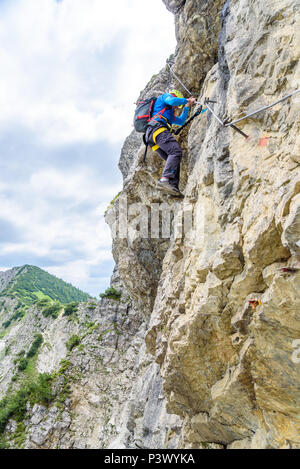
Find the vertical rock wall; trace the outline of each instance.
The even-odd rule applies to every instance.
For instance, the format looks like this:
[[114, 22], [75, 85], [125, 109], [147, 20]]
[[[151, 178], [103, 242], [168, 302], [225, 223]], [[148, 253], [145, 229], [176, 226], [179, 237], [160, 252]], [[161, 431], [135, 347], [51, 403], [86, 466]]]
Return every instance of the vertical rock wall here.
[[[162, 160], [150, 150], [145, 164], [141, 136], [134, 132], [125, 140], [119, 164], [124, 180], [123, 190], [105, 215], [113, 235], [113, 254], [117, 265], [111, 286], [121, 293], [121, 297], [83, 304], [69, 317], [62, 312], [57, 318], [47, 318], [37, 309], [31, 308], [24, 318], [2, 333], [0, 356], [0, 397], [16, 391], [23, 379], [35, 380], [39, 373], [51, 373], [53, 395], [48, 403], [28, 401], [23, 421], [9, 420], [1, 430], [0, 447], [4, 442], [10, 447], [51, 448], [300, 448], [300, 420], [300, 294], [300, 99], [300, 94], [237, 124], [250, 138], [246, 140], [231, 128], [222, 126], [208, 111], [197, 118], [178, 137], [184, 153], [181, 170], [181, 188], [186, 196], [182, 202], [157, 192], [156, 183], [164, 166]], [[173, 70], [201, 102], [206, 96], [215, 101], [214, 110], [221, 118], [238, 118], [299, 88], [300, 22], [300, 4], [291, 0], [164, 0], [166, 7], [174, 13], [178, 45], [170, 63]], [[181, 88], [166, 66], [146, 87], [141, 96], [159, 95], [172, 87]], [[43, 335], [43, 342], [27, 374], [17, 369], [22, 353], [28, 352], [36, 333]], [[0, 315], [4, 321], [15, 305], [5, 298]], [[7, 283], [9, 274], [1, 274], [0, 291]], [[173, 227], [168, 235], [168, 220]], [[74, 347], [68, 345], [72, 338]]]
[[[146, 336], [147, 347], [160, 369], [167, 412], [177, 415], [183, 425], [178, 447], [199, 448], [206, 444], [232, 448], [283, 448], [300, 446], [299, 388], [300, 366], [296, 358], [295, 345], [300, 338], [300, 259], [300, 176], [299, 161], [300, 94], [237, 125], [250, 137], [247, 141], [229, 127], [224, 127], [208, 112], [194, 121], [189, 130], [182, 133], [179, 140], [184, 150], [181, 174], [181, 188], [185, 193], [185, 200], [175, 209], [193, 213], [194, 230], [181, 236], [174, 234], [169, 238], [143, 237], [138, 226], [137, 212], [128, 210], [129, 236], [122, 238], [115, 236], [113, 250], [122, 280], [149, 326]], [[214, 110], [223, 120], [226, 116], [237, 118], [274, 101], [300, 87], [299, 66], [300, 44], [300, 7], [298, 2], [287, 0], [272, 2], [267, 0], [187, 1], [163, 0], [166, 5], [175, 15], [178, 43], [172, 69], [201, 102], [208, 96], [215, 101]], [[158, 156], [149, 152], [147, 164], [143, 164], [143, 149], [139, 136], [133, 133], [124, 146], [120, 166], [125, 179], [123, 193], [106, 217], [113, 230], [119, 225], [119, 210], [122, 198], [126, 198], [128, 207], [138, 203], [150, 214], [155, 204], [167, 204], [173, 208], [175, 203], [157, 191], [155, 185], [163, 166]], [[170, 85], [180, 87], [165, 68], [147, 87], [144, 96], [163, 91]], [[292, 271], [281, 271], [292, 266]]]

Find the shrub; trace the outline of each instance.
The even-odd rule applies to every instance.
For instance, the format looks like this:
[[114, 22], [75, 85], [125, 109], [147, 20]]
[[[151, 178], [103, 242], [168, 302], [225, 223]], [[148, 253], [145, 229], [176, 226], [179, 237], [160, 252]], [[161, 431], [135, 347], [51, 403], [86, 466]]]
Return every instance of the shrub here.
[[2, 324], [3, 328], [6, 328], [4, 329], [8, 328], [11, 323], [11, 321], [9, 320], [7, 321], [6, 321]]
[[27, 358], [30, 358], [36, 355], [39, 348], [43, 341], [43, 337], [41, 334], [37, 334], [32, 344], [30, 349], [27, 354]]
[[58, 371], [58, 372], [55, 373], [58, 375], [64, 375], [67, 370], [71, 365], [71, 362], [65, 359], [62, 359], [60, 362], [60, 367]]
[[4, 437], [0, 437], [0, 450], [5, 449], [9, 449], [9, 446], [5, 438]]
[[121, 193], [120, 191], [111, 201], [106, 210], [105, 213], [106, 215], [106, 212], [112, 208], [119, 197]]
[[51, 389], [52, 379], [51, 375], [45, 373], [41, 373], [38, 377], [37, 381], [30, 385], [29, 384], [29, 388], [31, 399], [31, 401], [35, 403], [39, 403], [47, 405], [53, 400], [54, 396]]
[[44, 316], [45, 317], [51, 317], [55, 319], [57, 318], [59, 313], [62, 308], [62, 306], [59, 302], [55, 302], [55, 303], [43, 309], [42, 313]]
[[28, 359], [23, 357], [23, 358], [20, 359], [18, 367], [18, 371], [23, 371], [27, 368], [29, 361]]
[[24, 317], [25, 313], [25, 311], [26, 310], [22, 309], [13, 314], [9, 320], [5, 321], [2, 325], [4, 328], [8, 328], [12, 322], [20, 318]]
[[72, 349], [80, 344], [80, 338], [76, 335], [72, 335], [68, 341], [67, 340], [66, 346], [69, 351], [73, 350]]
[[15, 433], [13, 435], [13, 443], [14, 447], [19, 449], [23, 448], [26, 441], [26, 427], [23, 422], [19, 422], [16, 429]]
[[13, 417], [17, 422], [21, 422], [24, 418], [26, 414], [26, 405], [29, 400], [32, 404], [39, 403], [47, 405], [52, 401], [54, 397], [51, 390], [52, 376], [44, 373], [39, 375], [38, 379], [34, 382], [30, 383], [26, 383], [17, 391], [13, 394], [7, 396], [0, 401], [0, 434], [2, 434], [9, 419]]
[[107, 288], [104, 293], [100, 294], [101, 299], [102, 298], [106, 298], [111, 299], [117, 301], [119, 301], [122, 295], [122, 292], [116, 290], [115, 288], [111, 287], [109, 288]]
[[40, 309], [48, 306], [51, 300], [50, 299], [46, 297], [47, 298], [42, 298], [41, 300], [37, 301], [36, 305], [38, 309]]
[[79, 303], [77, 302], [71, 302], [65, 306], [64, 313], [63, 315], [65, 316], [69, 316], [77, 311]]

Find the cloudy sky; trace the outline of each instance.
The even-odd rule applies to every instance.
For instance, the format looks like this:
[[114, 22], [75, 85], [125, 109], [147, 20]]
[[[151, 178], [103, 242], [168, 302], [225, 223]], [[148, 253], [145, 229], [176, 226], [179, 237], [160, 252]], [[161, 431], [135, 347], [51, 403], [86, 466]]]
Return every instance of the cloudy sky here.
[[132, 130], [133, 104], [148, 80], [164, 66], [166, 58], [175, 50], [174, 19], [161, 0], [0, 0], [0, 270], [26, 264], [36, 265], [96, 296], [108, 286], [113, 267], [110, 232], [103, 219], [105, 208], [123, 185], [117, 165], [123, 140]]

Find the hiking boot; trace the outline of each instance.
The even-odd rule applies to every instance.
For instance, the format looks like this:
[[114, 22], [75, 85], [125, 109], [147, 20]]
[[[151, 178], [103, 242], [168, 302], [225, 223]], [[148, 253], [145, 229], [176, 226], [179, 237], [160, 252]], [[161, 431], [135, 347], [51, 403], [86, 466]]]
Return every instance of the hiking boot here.
[[169, 194], [169, 195], [174, 197], [183, 199], [185, 197], [183, 193], [177, 188], [173, 186], [173, 188], [176, 192], [176, 195], [175, 193], [173, 194]]
[[183, 193], [178, 189], [175, 188], [175, 189], [177, 193], [175, 194], [170, 195], [172, 194], [170, 194], [168, 195], [178, 198], [183, 199], [185, 197]]
[[183, 198], [184, 196], [180, 191], [179, 189], [169, 183], [169, 181], [158, 181], [157, 185], [157, 189], [161, 190], [168, 193], [170, 195], [178, 197]]

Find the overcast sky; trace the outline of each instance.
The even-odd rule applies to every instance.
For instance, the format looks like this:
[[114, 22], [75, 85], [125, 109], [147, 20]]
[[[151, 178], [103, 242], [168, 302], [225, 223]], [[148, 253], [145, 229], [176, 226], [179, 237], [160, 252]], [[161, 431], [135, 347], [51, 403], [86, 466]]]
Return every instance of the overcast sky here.
[[166, 59], [175, 49], [174, 19], [161, 0], [0, 0], [0, 269], [27, 264], [37, 265], [82, 289], [96, 296], [108, 286], [113, 267], [110, 232], [103, 219], [105, 208], [122, 187], [121, 176], [117, 166], [123, 140], [131, 132], [134, 102], [151, 77], [163, 67]]

